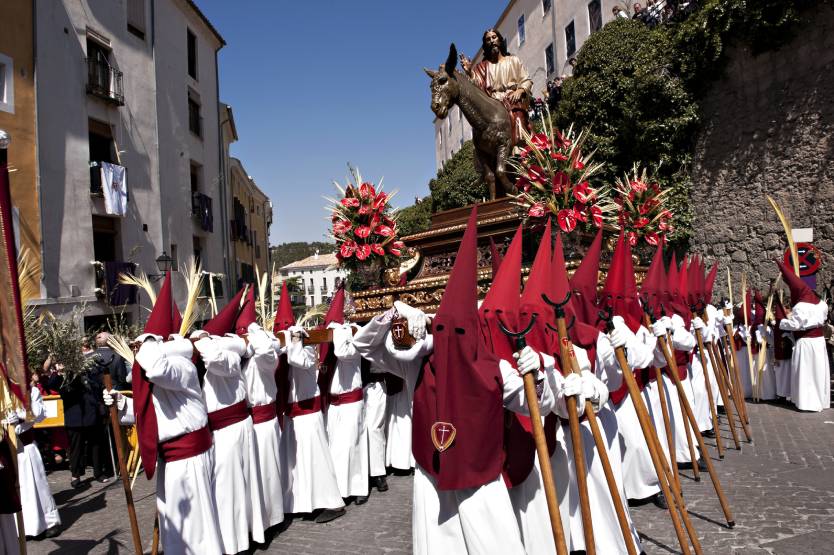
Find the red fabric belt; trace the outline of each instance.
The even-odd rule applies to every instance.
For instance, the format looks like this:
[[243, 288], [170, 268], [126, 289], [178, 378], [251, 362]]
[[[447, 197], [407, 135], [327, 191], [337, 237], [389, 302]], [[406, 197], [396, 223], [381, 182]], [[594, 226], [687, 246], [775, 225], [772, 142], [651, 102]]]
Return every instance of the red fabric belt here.
[[804, 338], [811, 338], [824, 337], [824, 332], [823, 327], [819, 327], [810, 329], [806, 330], [796, 331], [793, 332], [795, 340], [799, 341], [797, 340]]
[[30, 429], [17, 435], [24, 446], [34, 443], [35, 439], [34, 430]]
[[262, 405], [256, 405], [251, 408], [251, 412], [254, 424], [265, 423], [277, 417], [277, 408], [274, 402]]
[[320, 395], [315, 397], [303, 400], [296, 403], [291, 403], [289, 407], [288, 414], [289, 417], [293, 418], [304, 415], [320, 412], [322, 408], [321, 399]]
[[359, 402], [363, 400], [363, 391], [360, 387], [360, 389], [353, 390], [345, 393], [332, 395], [330, 399], [330, 405], [341, 405]]
[[208, 413], [209, 428], [213, 431], [219, 430], [242, 421], [249, 417], [249, 410], [246, 401], [242, 401], [215, 411]]
[[212, 445], [212, 437], [208, 425], [204, 427], [169, 440], [159, 443], [159, 453], [165, 462], [172, 462], [185, 459], [199, 455], [207, 451]]

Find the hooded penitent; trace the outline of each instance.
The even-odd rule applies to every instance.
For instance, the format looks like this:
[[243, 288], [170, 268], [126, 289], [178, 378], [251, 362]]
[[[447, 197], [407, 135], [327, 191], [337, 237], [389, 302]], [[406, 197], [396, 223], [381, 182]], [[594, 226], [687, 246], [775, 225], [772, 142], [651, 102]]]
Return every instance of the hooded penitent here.
[[593, 325], [597, 318], [597, 290], [599, 266], [602, 241], [602, 230], [601, 228], [570, 280], [570, 285], [572, 292], [571, 302], [576, 312], [576, 317], [580, 321]]
[[[496, 273], [489, 290], [480, 308], [481, 333], [486, 347], [499, 359], [504, 360], [514, 365], [513, 354], [516, 350], [513, 341], [500, 329], [499, 320], [510, 330], [518, 330], [520, 303], [522, 245], [522, 229], [520, 225]], [[506, 410], [505, 421], [504, 447], [506, 455], [504, 466], [504, 479], [510, 488], [522, 483], [529, 475], [533, 468], [535, 453], [535, 444], [532, 437], [530, 417]]]
[[202, 327], [202, 331], [209, 333], [211, 335], [222, 336], [228, 333], [234, 333], [236, 330], [236, 322], [241, 309], [241, 301], [244, 291], [242, 288], [227, 304], [223, 309]]
[[[277, 395], [276, 401], [279, 424], [283, 428], [284, 416], [288, 408], [288, 398], [290, 383], [289, 366], [286, 354], [282, 354], [279, 358], [276, 374]], [[287, 329], [295, 324], [295, 318], [292, 310], [291, 299], [288, 290], [286, 281], [282, 283], [282, 288], [276, 316], [273, 327], [273, 331], [276, 335], [281, 331]]]
[[556, 335], [547, 326], [548, 322], [554, 328], [556, 323], [553, 309], [543, 300], [543, 295], [550, 297], [552, 291], [551, 252], [551, 223], [548, 219], [527, 281], [521, 297], [519, 327], [525, 329], [535, 317], [532, 328], [525, 338], [528, 345], [536, 351], [552, 354], [557, 351], [558, 345]]
[[492, 275], [494, 278], [497, 274], [502, 262], [503, 258], [500, 251], [495, 243], [493, 238], [490, 238], [490, 251], [492, 271]]
[[602, 300], [604, 304], [611, 308], [614, 315], [623, 317], [629, 327], [634, 331], [639, 329], [643, 314], [637, 299], [638, 292], [635, 278], [630, 245], [621, 232], [616, 246], [602, 292]]
[[434, 352], [425, 360], [415, 391], [413, 405], [413, 454], [416, 461], [434, 480], [438, 490], [454, 490], [477, 487], [495, 480], [502, 473], [503, 457], [503, 408], [502, 385], [497, 358], [488, 351], [481, 338], [477, 308], [477, 209], [473, 209], [439, 308], [433, 322]]
[[704, 290], [704, 302], [708, 303], [712, 303], [712, 298], [715, 281], [717, 276], [718, 268], [718, 263], [716, 262], [710, 270], [705, 279]]
[[802, 302], [812, 304], [817, 304], [821, 301], [814, 292], [800, 277], [796, 275], [792, 269], [787, 266], [781, 261], [776, 261], [777, 264], [782, 274], [784, 283], [788, 286], [791, 296], [791, 306], [795, 306], [798, 303]]
[[[134, 363], [132, 370], [132, 387], [135, 417], [139, 441], [139, 447], [147, 479], [151, 479], [154, 475], [158, 450], [158, 431], [156, 415], [152, 400], [152, 393], [153, 385], [146, 377], [145, 372], [138, 363]], [[181, 317], [173, 301], [171, 289], [171, 275], [169, 270], [166, 276], [144, 329], [144, 333], [159, 335], [166, 339], [170, 335], [179, 331], [177, 321], [181, 321]]]
[[[324, 406], [327, 407], [330, 401], [330, 390], [337, 362], [336, 356], [333, 351], [333, 346], [332, 342], [319, 344], [319, 362], [320, 372], [318, 378], [318, 383], [321, 397], [324, 401]], [[325, 329], [332, 323], [343, 324], [344, 320], [345, 294], [344, 289], [341, 285], [333, 295], [332, 299], [324, 318], [324, 322], [322, 328]]]
[[664, 286], [665, 273], [663, 265], [663, 259], [662, 246], [658, 246], [640, 288], [640, 297], [643, 303], [647, 304], [656, 319], [660, 317], [660, 305], [663, 301], [662, 296], [662, 290]]

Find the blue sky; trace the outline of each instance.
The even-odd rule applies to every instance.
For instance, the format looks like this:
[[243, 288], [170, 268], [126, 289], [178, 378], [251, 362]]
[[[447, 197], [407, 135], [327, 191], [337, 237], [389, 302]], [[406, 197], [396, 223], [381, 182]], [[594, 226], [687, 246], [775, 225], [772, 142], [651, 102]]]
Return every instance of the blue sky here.
[[392, 204], [401, 207], [412, 203], [415, 196], [428, 195], [428, 182], [435, 174], [434, 135], [427, 77], [421, 67], [435, 68], [445, 60], [450, 41], [471, 57], [478, 49], [483, 31], [494, 24], [506, 5], [506, 0], [429, 1], [410, 2], [364, 1], [316, 2], [197, 0], [198, 4], [228, 43], [219, 54], [221, 100], [232, 105], [239, 137], [231, 151], [273, 201], [275, 214], [270, 243], [323, 240], [328, 230], [323, 195], [334, 195], [333, 181], [346, 182], [348, 162], [359, 168], [364, 178], [376, 182], [383, 176], [385, 191], [400, 190]]

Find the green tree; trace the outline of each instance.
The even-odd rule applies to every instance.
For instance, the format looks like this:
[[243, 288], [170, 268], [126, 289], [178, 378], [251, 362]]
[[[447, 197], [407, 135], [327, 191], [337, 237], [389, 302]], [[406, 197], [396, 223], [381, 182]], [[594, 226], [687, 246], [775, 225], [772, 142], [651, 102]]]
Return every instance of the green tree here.
[[270, 247], [270, 255], [271, 263], [278, 269], [293, 262], [312, 256], [317, 251], [321, 254], [335, 252], [336, 247], [334, 243], [324, 242], [289, 242]]
[[429, 229], [431, 223], [432, 205], [432, 197], [429, 195], [420, 200], [413, 205], [397, 210], [397, 219], [399, 232], [399, 236], [402, 237], [421, 232]]
[[490, 196], [487, 187], [474, 167], [474, 147], [471, 140], [464, 143], [461, 149], [450, 158], [434, 179], [429, 182], [432, 202], [431, 207], [434, 212], [456, 208], [479, 202]]

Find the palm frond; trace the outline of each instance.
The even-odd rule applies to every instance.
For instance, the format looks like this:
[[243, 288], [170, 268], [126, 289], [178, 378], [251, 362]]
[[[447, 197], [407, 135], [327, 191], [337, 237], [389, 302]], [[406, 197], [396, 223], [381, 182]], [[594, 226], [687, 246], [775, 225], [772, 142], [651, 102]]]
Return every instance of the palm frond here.
[[127, 274], [123, 273], [118, 276], [118, 284], [138, 286], [140, 288], [145, 292], [149, 299], [151, 306], [155, 305], [156, 301], [156, 293], [147, 275], [140, 269], [136, 275]]
[[186, 336], [198, 319], [199, 313], [197, 305], [203, 277], [201, 267], [194, 257], [191, 257], [185, 266], [181, 266], [180, 271], [185, 278], [187, 289], [187, 300], [182, 317], [182, 324], [179, 332], [181, 336]]
[[130, 367], [134, 364], [135, 359], [133, 351], [124, 337], [116, 335], [111, 335], [107, 340], [108, 345], [127, 362]]

